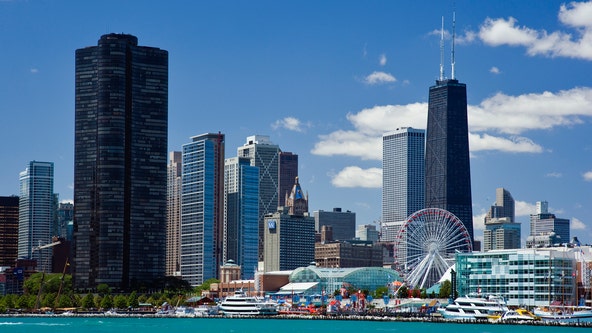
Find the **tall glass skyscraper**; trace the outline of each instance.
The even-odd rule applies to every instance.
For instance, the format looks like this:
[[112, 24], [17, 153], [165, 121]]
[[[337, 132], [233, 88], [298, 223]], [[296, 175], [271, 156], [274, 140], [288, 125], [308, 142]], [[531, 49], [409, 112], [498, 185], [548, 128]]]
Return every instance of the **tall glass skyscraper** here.
[[18, 238], [18, 258], [31, 258], [38, 261], [38, 268], [46, 272], [51, 272], [51, 249], [47, 250], [42, 249], [37, 251], [33, 251], [34, 247], [51, 243], [52, 232], [52, 228], [55, 218], [55, 196], [53, 192], [54, 176], [54, 166], [53, 162], [47, 162], [31, 161], [26, 169], [20, 173], [19, 215]]
[[192, 142], [183, 145], [182, 162], [181, 213], [180, 238], [180, 264], [181, 276], [193, 286], [201, 285], [205, 280], [212, 278], [218, 278], [218, 269], [222, 262], [223, 229], [224, 209], [224, 146], [225, 138], [223, 133], [207, 133], [190, 138]]
[[130, 289], [140, 284], [149, 284], [165, 276], [168, 110], [168, 52], [159, 48], [139, 46], [136, 36], [121, 34], [107, 34], [100, 37], [97, 45], [76, 50], [75, 83], [75, 156], [74, 179], [74, 242], [73, 275], [75, 288], [93, 288], [102, 282], [114, 288]]
[[467, 112], [467, 104], [466, 85], [455, 79], [441, 79], [429, 89], [428, 120], [426, 138], [425, 171], [425, 208], [442, 208], [452, 213], [462, 221], [468, 232], [472, 241], [474, 240], [472, 214], [472, 207], [469, 150]]
[[225, 160], [225, 188], [224, 249], [223, 261], [233, 260], [237, 264], [241, 266], [241, 279], [253, 279], [258, 262], [258, 246], [259, 172], [259, 168], [250, 165], [250, 158], [234, 157]]
[[18, 254], [18, 237], [19, 215], [19, 196], [0, 196], [0, 267], [9, 267], [13, 266]]
[[259, 237], [259, 243], [258, 247], [259, 261], [263, 261], [264, 247], [263, 249], [264, 239], [265, 214], [277, 212], [279, 194], [279, 176], [280, 154], [280, 147], [271, 142], [269, 136], [260, 135], [248, 136], [246, 142], [243, 146], [238, 148], [238, 157], [247, 157], [251, 160], [251, 165], [259, 168]]
[[424, 208], [425, 174], [424, 154], [425, 150], [425, 130], [405, 127], [383, 134], [383, 156], [382, 219], [383, 223], [389, 223], [405, 221], [409, 215]]
[[280, 152], [279, 169], [279, 183], [278, 202], [277, 206], [282, 206], [284, 203], [286, 198], [290, 193], [292, 189], [295, 180], [298, 175], [298, 155], [291, 152], [284, 152]]

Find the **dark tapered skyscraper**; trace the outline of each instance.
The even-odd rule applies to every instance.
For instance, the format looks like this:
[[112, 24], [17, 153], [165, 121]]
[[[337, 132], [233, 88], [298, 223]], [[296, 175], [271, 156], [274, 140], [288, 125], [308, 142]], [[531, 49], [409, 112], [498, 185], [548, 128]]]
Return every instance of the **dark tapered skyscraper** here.
[[75, 157], [74, 180], [74, 242], [73, 275], [75, 288], [92, 288], [101, 283], [105, 283], [112, 287], [127, 289], [142, 284], [148, 284], [165, 275], [167, 173], [168, 73], [168, 52], [157, 48], [139, 46], [136, 36], [121, 34], [108, 34], [101, 37], [97, 45], [76, 50], [75, 85]]
[[466, 85], [455, 79], [436, 80], [436, 85], [429, 88], [428, 124], [427, 124], [425, 166], [425, 204], [426, 208], [439, 208], [447, 210], [454, 214], [462, 221], [470, 235], [472, 241], [474, 240], [473, 229], [469, 151], [467, 111]]

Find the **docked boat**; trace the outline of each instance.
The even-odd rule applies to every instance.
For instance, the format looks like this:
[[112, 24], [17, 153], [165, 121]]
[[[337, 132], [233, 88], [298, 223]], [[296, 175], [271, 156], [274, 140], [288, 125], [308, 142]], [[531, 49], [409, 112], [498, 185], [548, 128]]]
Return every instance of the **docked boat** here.
[[503, 297], [491, 295], [487, 297], [477, 297], [467, 296], [459, 297], [445, 307], [438, 309], [438, 311], [444, 318], [462, 320], [474, 320], [481, 319], [486, 320], [491, 315], [495, 313], [505, 313], [509, 310]]
[[541, 318], [524, 308], [519, 308], [515, 310], [510, 310], [505, 312], [499, 317], [497, 321], [504, 322], [529, 322], [541, 320]]
[[562, 323], [579, 323], [581, 322], [592, 323], [592, 308], [585, 306], [550, 306], [546, 307], [541, 307], [534, 309], [534, 314], [540, 317], [544, 321]]
[[237, 290], [234, 295], [226, 297], [219, 305], [219, 311], [225, 315], [278, 315], [277, 303], [263, 300], [257, 297], [247, 295], [241, 290]]

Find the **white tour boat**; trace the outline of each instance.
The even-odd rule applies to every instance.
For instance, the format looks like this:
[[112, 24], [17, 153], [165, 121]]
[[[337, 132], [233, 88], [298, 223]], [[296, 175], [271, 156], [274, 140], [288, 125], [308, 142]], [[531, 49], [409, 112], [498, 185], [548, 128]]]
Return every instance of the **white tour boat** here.
[[479, 297], [465, 296], [456, 298], [454, 301], [443, 308], [438, 309], [439, 313], [445, 318], [450, 319], [466, 320], [487, 319], [489, 314], [498, 313], [504, 313], [509, 310], [503, 297], [491, 295], [487, 297]]
[[274, 315], [278, 314], [277, 303], [263, 300], [253, 296], [248, 296], [241, 290], [237, 290], [234, 295], [226, 297], [219, 305], [219, 311], [225, 315]]

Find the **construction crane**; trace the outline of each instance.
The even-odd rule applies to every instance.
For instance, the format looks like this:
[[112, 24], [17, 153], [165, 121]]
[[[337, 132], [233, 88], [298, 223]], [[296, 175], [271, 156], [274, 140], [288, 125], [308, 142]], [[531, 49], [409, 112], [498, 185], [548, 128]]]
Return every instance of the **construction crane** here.
[[[41, 279], [38, 293], [36, 301], [35, 308], [38, 309], [39, 307], [41, 292], [42, 294], [43, 285], [45, 277], [45, 271], [46, 270], [42, 269], [42, 275]], [[41, 245], [32, 248], [31, 255], [32, 256], [35, 251], [44, 250], [42, 249], [50, 248], [57, 245], [61, 244], [60, 240], [49, 244]], [[41, 265], [43, 265], [42, 261], [42, 257], [40, 256]], [[46, 260], [49, 260], [49, 256], [48, 259]]]
[[47, 248], [48, 248], [61, 244], [61, 241], [57, 241], [55, 242], [43, 245], [38, 245], [40, 246], [34, 247], [32, 249], [32, 254], [36, 251], [41, 250]]

